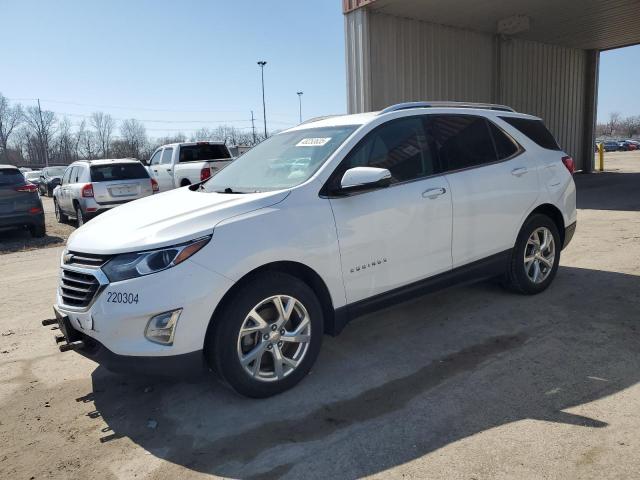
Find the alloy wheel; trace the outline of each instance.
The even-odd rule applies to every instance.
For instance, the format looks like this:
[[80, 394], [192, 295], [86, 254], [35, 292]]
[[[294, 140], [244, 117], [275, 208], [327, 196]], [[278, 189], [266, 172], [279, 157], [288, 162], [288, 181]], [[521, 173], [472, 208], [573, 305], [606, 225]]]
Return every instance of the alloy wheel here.
[[554, 266], [556, 249], [553, 235], [547, 227], [540, 227], [534, 230], [527, 241], [524, 252], [524, 266], [527, 277], [535, 284], [539, 284], [545, 281], [550, 274]]
[[256, 380], [268, 382], [281, 380], [291, 374], [301, 363], [308, 351], [311, 337], [311, 322], [307, 310], [301, 302], [295, 298], [287, 295], [275, 295], [261, 301], [247, 314], [238, 334], [237, 345], [237, 352], [240, 363], [245, 372]]

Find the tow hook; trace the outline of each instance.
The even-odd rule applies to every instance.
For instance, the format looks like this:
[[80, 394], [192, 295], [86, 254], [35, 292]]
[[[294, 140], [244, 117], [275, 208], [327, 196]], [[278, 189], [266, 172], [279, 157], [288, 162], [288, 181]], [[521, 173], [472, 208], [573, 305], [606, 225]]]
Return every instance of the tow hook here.
[[46, 319], [41, 322], [43, 326], [56, 325], [58, 324], [58, 320], [55, 318], [51, 318], [53, 319]]
[[81, 349], [84, 347], [84, 342], [80, 340], [76, 341], [65, 344], [59, 346], [59, 350], [62, 352], [67, 352], [65, 351]]

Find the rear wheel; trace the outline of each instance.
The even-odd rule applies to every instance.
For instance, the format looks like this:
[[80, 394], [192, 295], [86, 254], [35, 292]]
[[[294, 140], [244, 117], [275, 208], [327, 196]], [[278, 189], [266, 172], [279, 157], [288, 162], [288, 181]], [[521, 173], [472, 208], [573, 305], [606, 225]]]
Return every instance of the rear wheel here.
[[54, 197], [54, 205], [56, 220], [60, 223], [64, 223], [68, 222], [68, 216], [63, 213], [62, 212], [60, 208], [56, 199]]
[[85, 221], [84, 215], [82, 211], [81, 207], [77, 206], [76, 208], [76, 212], [77, 226], [80, 227], [83, 225], [84, 225]]
[[35, 225], [29, 227], [29, 230], [33, 238], [41, 238], [45, 236], [46, 234], [46, 228], [44, 223], [39, 224]]
[[561, 243], [557, 226], [548, 216], [540, 214], [535, 214], [526, 221], [518, 235], [506, 276], [506, 286], [515, 291], [525, 294], [536, 294], [542, 292], [551, 284], [557, 272], [560, 257]]
[[282, 392], [294, 386], [306, 376], [315, 362], [321, 346], [323, 331], [322, 309], [316, 296], [309, 286], [294, 276], [278, 272], [259, 274], [251, 280], [228, 301], [222, 311], [212, 320], [216, 323], [207, 347], [207, 355], [210, 367], [228, 384], [241, 395], [257, 398], [268, 397]]

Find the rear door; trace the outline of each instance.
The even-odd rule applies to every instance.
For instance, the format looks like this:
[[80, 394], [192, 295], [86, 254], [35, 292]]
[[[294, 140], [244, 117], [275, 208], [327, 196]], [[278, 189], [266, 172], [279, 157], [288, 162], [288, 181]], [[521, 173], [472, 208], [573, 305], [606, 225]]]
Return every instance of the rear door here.
[[90, 170], [91, 182], [93, 186], [94, 197], [96, 202], [102, 205], [113, 205], [137, 199], [152, 194], [152, 188], [148, 173], [141, 163], [125, 162], [127, 163], [114, 163], [91, 165]]
[[71, 179], [72, 174], [75, 176], [75, 171], [76, 167], [70, 165], [65, 171], [62, 178], [61, 184], [58, 191], [57, 199], [58, 205], [61, 210], [66, 213], [72, 212], [71, 203], [72, 204], [70, 187]]
[[163, 192], [174, 188], [172, 159], [174, 148], [172, 147], [167, 147], [156, 152], [151, 160], [151, 169], [159, 187], [159, 191]]
[[451, 188], [453, 207], [452, 259], [454, 268], [512, 249], [525, 215], [538, 198], [539, 192], [538, 172], [535, 163], [529, 162], [527, 152], [511, 137], [489, 120], [480, 116], [452, 114], [429, 116], [433, 124], [437, 153], [447, 172], [446, 177]]

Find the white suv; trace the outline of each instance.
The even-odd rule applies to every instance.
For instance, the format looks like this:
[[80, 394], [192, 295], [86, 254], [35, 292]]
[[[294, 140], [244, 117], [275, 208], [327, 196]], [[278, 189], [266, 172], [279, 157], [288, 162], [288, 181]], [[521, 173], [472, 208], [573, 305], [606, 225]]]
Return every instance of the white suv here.
[[42, 323], [58, 323], [64, 335], [58, 338], [62, 350], [73, 349], [115, 371], [182, 375], [210, 368], [239, 393], [254, 397], [267, 397], [292, 387], [309, 372], [320, 350], [323, 333], [337, 335], [349, 320], [371, 310], [462, 281], [500, 276], [511, 289], [524, 294], [536, 294], [547, 288], [556, 274], [561, 250], [571, 240], [576, 224], [573, 160], [561, 150], [540, 119], [498, 105], [412, 103], [393, 106], [379, 112], [316, 119], [275, 135], [249, 151], [206, 182], [141, 199], [105, 213], [70, 236], [62, 261], [55, 318]]

